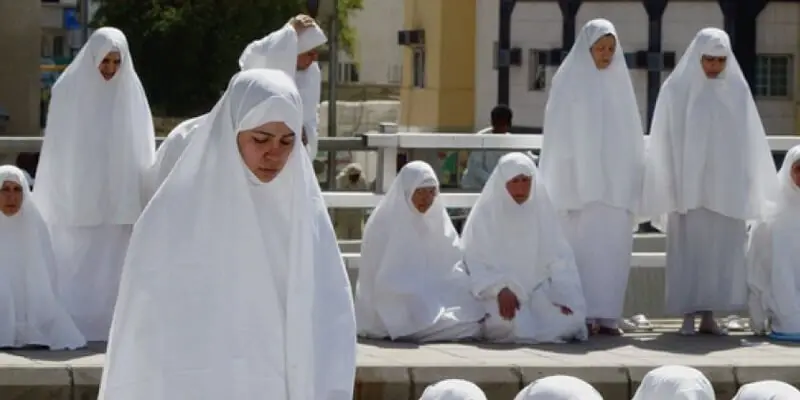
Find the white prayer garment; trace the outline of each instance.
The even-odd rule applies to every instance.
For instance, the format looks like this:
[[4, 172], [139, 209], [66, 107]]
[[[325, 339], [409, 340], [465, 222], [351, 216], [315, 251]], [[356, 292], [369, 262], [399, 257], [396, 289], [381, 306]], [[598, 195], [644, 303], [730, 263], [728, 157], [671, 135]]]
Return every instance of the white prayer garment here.
[[459, 379], [447, 379], [427, 387], [423, 393], [419, 400], [487, 400], [486, 395], [478, 386], [471, 382]]
[[[543, 148], [540, 161], [541, 174], [553, 203], [562, 216], [565, 233], [573, 249], [588, 307], [587, 314], [590, 320], [599, 319], [602, 327], [615, 329], [622, 314], [630, 267], [635, 224], [634, 215], [638, 211], [644, 161], [644, 147], [643, 130], [636, 99], [619, 37], [612, 23], [604, 19], [594, 19], [584, 26], [570, 52], [555, 74], [545, 113]], [[596, 65], [594, 55], [607, 64]]]
[[[281, 71], [257, 69], [238, 73], [217, 105], [196, 129], [195, 136], [136, 224], [126, 262], [101, 387], [100, 400], [219, 400], [248, 400], [266, 398], [277, 400], [352, 400], [355, 375], [356, 333], [352, 297], [345, 270], [322, 195], [298, 135], [302, 127], [302, 102], [292, 79]], [[277, 170], [247, 167], [238, 142], [260, 146], [252, 132], [282, 121], [295, 136], [292, 144], [268, 142], [272, 146], [292, 146], [285, 165]], [[270, 171], [277, 175], [267, 183], [257, 174]], [[272, 153], [263, 153], [262, 160], [273, 159]]]
[[699, 371], [690, 367], [674, 365], [660, 367], [650, 371], [645, 375], [632, 400], [715, 400], [715, 393], [710, 381]]
[[68, 314], [59, 303], [54, 291], [54, 284], [56, 280], [55, 261], [47, 228], [30, 194], [29, 187], [23, 171], [14, 166], [6, 165], [0, 167], [0, 253], [4, 259], [0, 263], [0, 347], [22, 347], [28, 345], [46, 346], [53, 350], [60, 349], [75, 349], [85, 346], [86, 341]]
[[603, 400], [603, 398], [597, 390], [585, 381], [574, 377], [559, 375], [538, 379], [530, 384], [517, 395], [514, 400]]
[[800, 391], [794, 387], [786, 383], [773, 380], [767, 380], [744, 385], [739, 390], [733, 400], [795, 400], [800, 399]]
[[751, 328], [758, 333], [767, 333], [767, 321], [771, 321], [771, 328], [774, 333], [800, 335], [800, 188], [795, 182], [795, 176], [800, 176], [800, 146], [794, 146], [787, 154], [778, 175], [778, 193], [773, 197], [772, 208], [766, 219], [758, 223], [751, 232], [751, 239], [748, 257], [748, 269], [749, 305], [751, 320]]
[[[282, 70], [295, 78], [304, 103], [315, 106], [304, 108], [304, 125], [309, 137], [308, 149], [312, 159], [316, 153], [318, 139], [316, 135], [318, 122], [316, 113], [321, 94], [321, 74], [316, 61], [304, 71], [296, 71], [297, 55], [308, 51], [325, 43], [327, 39], [321, 29], [316, 25], [301, 32], [299, 36], [290, 23], [263, 38], [250, 43], [240, 56], [239, 65], [242, 71], [259, 68]], [[148, 198], [150, 198], [164, 181], [188, 145], [196, 127], [205, 114], [185, 121], [174, 128], [160, 145], [156, 154], [156, 160], [150, 169], [148, 180]]]
[[[732, 52], [728, 36], [724, 31], [714, 28], [705, 28], [698, 33], [674, 70], [662, 86], [655, 109], [646, 159], [642, 213], [652, 219], [655, 227], [667, 231], [666, 311], [671, 314], [689, 314], [701, 311], [739, 311], [746, 305], [746, 221], [764, 217], [766, 200], [774, 193], [775, 168], [762, 124], [748, 85]], [[701, 64], [705, 59], [725, 60], [724, 69], [716, 78], [708, 78]]]
[[136, 73], [124, 33], [114, 28], [105, 27], [97, 30], [53, 86], [44, 140], [33, 195], [50, 230], [59, 272], [58, 291], [65, 306], [86, 338], [91, 341], [103, 341], [107, 339], [121, 272], [132, 226], [139, 216], [147, 200], [145, 175], [154, 158], [155, 138], [149, 105], [140, 81]]
[[361, 335], [374, 338], [406, 339], [416, 341], [442, 341], [478, 337], [481, 332], [481, 322], [486, 314], [484, 305], [471, 294], [470, 279], [462, 266], [458, 235], [438, 195], [439, 182], [431, 166], [421, 161], [413, 161], [403, 167], [386, 195], [372, 213], [365, 228], [356, 293], [356, 304], [358, 328]]
[[[509, 153], [501, 158], [468, 217], [462, 236], [462, 246], [466, 268], [472, 279], [474, 295], [483, 300], [489, 315], [485, 322], [485, 335], [492, 341], [503, 342], [546, 343], [575, 339], [585, 340], [588, 334], [585, 323], [586, 307], [580, 281], [572, 252], [561, 231], [556, 212], [551, 204], [545, 187], [531, 158], [521, 153]], [[509, 291], [516, 299], [517, 307], [510, 320], [502, 316], [500, 296], [508, 299]]]

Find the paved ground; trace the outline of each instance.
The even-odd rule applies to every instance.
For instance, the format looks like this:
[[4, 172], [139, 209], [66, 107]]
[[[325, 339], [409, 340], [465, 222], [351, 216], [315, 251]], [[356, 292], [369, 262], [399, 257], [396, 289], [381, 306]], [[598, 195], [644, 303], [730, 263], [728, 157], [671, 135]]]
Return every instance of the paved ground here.
[[[769, 378], [800, 384], [800, 347], [772, 344], [745, 334], [739, 334], [724, 338], [702, 337], [682, 337], [672, 333], [677, 329], [676, 321], [658, 321], [656, 332], [630, 335], [622, 338], [603, 338], [577, 344], [525, 347], [476, 344], [431, 344], [422, 346], [379, 342], [364, 342], [360, 345], [356, 398], [367, 400], [415, 400], [427, 385], [444, 378], [457, 377], [471, 380], [482, 386], [492, 400], [510, 400], [521, 387], [539, 377], [557, 374], [566, 374], [580, 377], [595, 385], [608, 400], [628, 400], [646, 372], [657, 366], [667, 364], [683, 364], [699, 368], [713, 381], [720, 400], [729, 400], [741, 384]], [[102, 346], [98, 345], [91, 350], [72, 352], [18, 351], [0, 354], [0, 400], [76, 400], [95, 400], [103, 361]]]

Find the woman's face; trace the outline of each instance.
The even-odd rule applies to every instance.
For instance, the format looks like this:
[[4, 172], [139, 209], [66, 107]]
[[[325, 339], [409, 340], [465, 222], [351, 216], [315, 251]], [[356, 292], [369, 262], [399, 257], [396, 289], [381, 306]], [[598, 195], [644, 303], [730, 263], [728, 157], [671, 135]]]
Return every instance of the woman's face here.
[[20, 211], [23, 200], [23, 189], [21, 185], [13, 181], [3, 181], [0, 187], [0, 212], [9, 217], [16, 215]]
[[796, 161], [792, 166], [791, 171], [791, 176], [792, 180], [796, 186], [800, 187], [800, 161]]
[[716, 79], [724, 70], [726, 66], [727, 57], [721, 56], [717, 56], [703, 55], [701, 58], [701, 64], [703, 71], [707, 78], [712, 79]]
[[262, 182], [266, 183], [272, 181], [279, 174], [286, 164], [294, 146], [295, 134], [284, 122], [270, 122], [252, 129], [240, 132], [237, 137], [238, 149], [244, 163], [251, 172]]
[[419, 213], [424, 214], [429, 210], [436, 197], [438, 193], [438, 189], [435, 187], [418, 187], [413, 193], [411, 197], [411, 202], [415, 208]]
[[529, 198], [532, 185], [532, 177], [528, 175], [519, 174], [506, 182], [506, 189], [510, 196], [516, 203], [521, 205]]
[[100, 63], [98, 67], [99, 70], [104, 79], [107, 81], [111, 80], [115, 75], [119, 69], [121, 64], [121, 53], [117, 51], [113, 51], [106, 54], [103, 59]]
[[606, 34], [598, 39], [591, 47], [590, 49], [593, 60], [597, 69], [602, 70], [608, 68], [612, 62], [615, 51], [617, 45], [615, 36], [611, 34]]

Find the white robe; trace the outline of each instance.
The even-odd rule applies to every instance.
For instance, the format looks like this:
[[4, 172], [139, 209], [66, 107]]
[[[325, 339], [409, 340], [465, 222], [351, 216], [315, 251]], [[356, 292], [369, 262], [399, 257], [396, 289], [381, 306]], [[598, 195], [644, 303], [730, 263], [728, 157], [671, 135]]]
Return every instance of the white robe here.
[[447, 379], [426, 387], [419, 400], [487, 400], [486, 395], [478, 386], [471, 382], [459, 379]]
[[[649, 139], [646, 161], [642, 213], [652, 219], [655, 226], [668, 234], [666, 308], [669, 313], [690, 313], [698, 311], [733, 311], [745, 305], [745, 260], [746, 234], [745, 221], [764, 217], [766, 200], [774, 193], [774, 165], [761, 121], [747, 83], [731, 50], [729, 38], [725, 32], [715, 28], [706, 28], [699, 32], [662, 88], [657, 102]], [[717, 79], [708, 79], [702, 71], [701, 60], [703, 55], [728, 57], [725, 69]]]
[[411, 196], [418, 187], [439, 187], [439, 182], [431, 166], [421, 161], [414, 161], [403, 167], [386, 195], [372, 213], [365, 228], [356, 294], [357, 321], [360, 334], [367, 337], [432, 341], [455, 340], [479, 336], [485, 312], [483, 304], [471, 294], [469, 277], [460, 264], [461, 258], [458, 235], [438, 195], [425, 214], [420, 214], [411, 202]]
[[787, 153], [783, 165], [778, 174], [779, 193], [774, 198], [772, 213], [764, 220], [758, 223], [752, 230], [748, 257], [748, 267], [749, 307], [751, 319], [751, 328], [757, 332], [766, 333], [769, 321], [773, 332], [785, 334], [800, 334], [800, 188], [792, 181], [791, 170], [800, 159], [800, 146], [796, 146]]
[[0, 347], [22, 347], [28, 345], [36, 345], [47, 346], [51, 349], [76, 349], [84, 346], [87, 342], [68, 314], [60, 304], [55, 294], [54, 285], [57, 280], [54, 257], [47, 228], [30, 194], [28, 183], [22, 170], [12, 166], [0, 166], [0, 185], [8, 181], [16, 183], [22, 187], [23, 202], [19, 211], [10, 217], [0, 213], [0, 252], [4, 260], [0, 263]]
[[[541, 174], [556, 209], [566, 216], [561, 220], [574, 253], [586, 299], [588, 317], [617, 321], [622, 314], [631, 262], [631, 255], [635, 225], [634, 214], [638, 211], [644, 161], [644, 146], [643, 131], [636, 99], [621, 44], [613, 24], [605, 19], [594, 19], [583, 27], [574, 46], [554, 76], [545, 113], [543, 148], [540, 160]], [[603, 71], [596, 67], [590, 53], [591, 46], [605, 35], [613, 35], [618, 42], [611, 64]]]
[[[102, 28], [94, 32], [87, 43], [54, 86], [34, 193], [43, 217], [51, 231], [54, 249], [60, 271], [59, 295], [88, 341], [102, 341], [107, 339], [122, 266], [131, 228], [147, 201], [146, 172], [154, 160], [155, 140], [151, 113], [141, 82], [136, 74], [124, 34], [115, 28]], [[111, 80], [105, 81], [97, 68], [107, 53], [113, 51], [120, 52], [121, 62], [119, 69]]]
[[648, 372], [643, 379], [632, 400], [715, 400], [715, 392], [709, 380], [699, 371], [691, 367], [672, 365], [657, 368]]
[[800, 390], [786, 383], [773, 380], [766, 380], [747, 384], [742, 386], [732, 400], [791, 400], [800, 399]]
[[[561, 231], [556, 213], [551, 204], [545, 187], [531, 158], [521, 153], [511, 153], [502, 157], [471, 211], [463, 231], [462, 242], [465, 266], [472, 279], [473, 294], [484, 301], [489, 315], [485, 322], [486, 335], [491, 341], [502, 342], [548, 343], [574, 339], [585, 340], [588, 334], [585, 324], [586, 306], [572, 252]], [[521, 206], [513, 200], [505, 188], [506, 182], [519, 175], [529, 176], [533, 181], [529, 198]], [[510, 289], [517, 297], [521, 306], [513, 320], [508, 321], [499, 316], [497, 296], [504, 287]], [[574, 312], [570, 315], [563, 315], [558, 305], [569, 307]]]
[[603, 400], [603, 398], [597, 390], [588, 383], [578, 378], [570, 376], [558, 375], [538, 379], [527, 386], [513, 399], [516, 400]]
[[[292, 79], [281, 71], [256, 69], [238, 73], [221, 99], [197, 129], [193, 140], [136, 224], [126, 262], [100, 390], [100, 400], [171, 400], [175, 399], [212, 400], [248, 400], [267, 397], [277, 400], [352, 400], [355, 371], [356, 333], [352, 299], [345, 270], [320, 191], [298, 136], [302, 126], [302, 102]], [[296, 135], [295, 145], [283, 170], [270, 183], [261, 183], [245, 168], [237, 147], [237, 133], [270, 122], [284, 122]]]

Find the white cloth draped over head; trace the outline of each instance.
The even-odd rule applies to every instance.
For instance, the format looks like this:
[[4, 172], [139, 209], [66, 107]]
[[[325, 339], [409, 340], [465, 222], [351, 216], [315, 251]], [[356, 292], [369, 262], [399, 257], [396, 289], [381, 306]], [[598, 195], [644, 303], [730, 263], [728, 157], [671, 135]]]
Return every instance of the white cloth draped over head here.
[[[605, 19], [595, 19], [587, 23], [580, 32], [576, 42], [554, 76], [545, 111], [543, 147], [539, 166], [553, 204], [560, 210], [577, 210], [592, 202], [599, 202], [636, 213], [640, 197], [644, 150], [643, 130], [636, 99], [622, 47], [614, 25]], [[616, 38], [617, 43], [611, 64], [603, 70], [596, 68], [590, 49], [596, 41], [608, 34]]]
[[74, 349], [85, 346], [86, 342], [71, 318], [62, 307], [55, 296], [56, 280], [55, 258], [53, 254], [48, 230], [30, 194], [28, 183], [22, 170], [13, 165], [0, 166], [0, 185], [8, 181], [21, 185], [23, 198], [20, 210], [13, 216], [0, 215], [0, 252], [4, 260], [0, 264], [0, 347], [19, 347], [32, 344], [48, 346], [52, 349]]
[[772, 380], [750, 383], [742, 386], [737, 393], [733, 400], [791, 400], [800, 399], [800, 391], [794, 387], [786, 383]]
[[[774, 191], [774, 164], [759, 114], [747, 83], [732, 51], [729, 36], [718, 28], [705, 28], [698, 33], [676, 67], [663, 85], [657, 102], [650, 132], [646, 162], [642, 208], [643, 215], [653, 219], [655, 225], [663, 230], [663, 216], [673, 212], [684, 214], [690, 210], [704, 208], [731, 218], [742, 220], [758, 219], [764, 216], [766, 201]], [[716, 79], [707, 79], [700, 62], [704, 55], [727, 58], [725, 69]]]
[[647, 373], [641, 383], [632, 400], [715, 400], [715, 392], [710, 382], [701, 372], [693, 368], [684, 366], [671, 365], [657, 368]]
[[[124, 225], [134, 223], [148, 200], [144, 188], [145, 172], [153, 164], [155, 140], [151, 113], [145, 93], [135, 70], [124, 34], [116, 28], [104, 27], [94, 32], [76, 57], [53, 86], [34, 195], [47, 224], [73, 226]], [[119, 52], [121, 59], [120, 70], [107, 82], [97, 68], [109, 52]]]
[[[301, 100], [292, 79], [281, 71], [257, 69], [241, 72], [232, 80], [225, 94], [196, 130], [194, 138], [135, 226], [123, 272], [99, 399], [249, 399], [264, 397], [299, 400], [351, 398], [355, 367], [355, 320], [347, 279], [319, 188], [299, 139], [302, 121]], [[237, 147], [237, 133], [269, 122], [284, 122], [296, 135], [295, 143], [285, 167], [273, 181], [262, 184], [243, 163]]]
[[[522, 153], [509, 153], [501, 158], [472, 209], [462, 234], [461, 246], [464, 252], [464, 260], [475, 284], [474, 293], [480, 297], [481, 292], [498, 290], [508, 286], [523, 304], [527, 301], [529, 293], [552, 275], [551, 266], [566, 255], [571, 256], [572, 252], [560, 229], [559, 220], [535, 165], [531, 158]], [[530, 195], [523, 204], [517, 204], [508, 193], [505, 183], [519, 175], [531, 176], [532, 180]], [[585, 305], [558, 303], [563, 305], [585, 309]], [[479, 271], [469, 266], [474, 264], [486, 266]]]
[[580, 379], [569, 376], [551, 376], [536, 380], [530, 384], [517, 395], [514, 400], [603, 400], [603, 398], [597, 390], [588, 383]]
[[155, 161], [149, 171], [146, 185], [148, 193], [148, 199], [152, 197], [174, 167], [188, 145], [196, 127], [200, 125], [206, 114], [183, 121], [175, 127], [167, 136], [160, 145], [155, 155]]
[[768, 316], [772, 317], [772, 331], [795, 334], [800, 333], [800, 272], [797, 262], [800, 258], [800, 193], [800, 189], [792, 180], [792, 169], [800, 160], [800, 146], [795, 146], [787, 152], [780, 170], [777, 175], [777, 189], [770, 202], [769, 215], [751, 230], [750, 247], [748, 253], [748, 283], [750, 295], [749, 301], [753, 330], [765, 332], [766, 327], [764, 323]]
[[[446, 282], [461, 259], [458, 235], [438, 195], [425, 214], [420, 214], [411, 201], [411, 197], [416, 189], [427, 187], [439, 188], [439, 182], [431, 166], [421, 161], [413, 161], [403, 167], [387, 193], [372, 213], [365, 227], [357, 288], [358, 320], [359, 329], [367, 331], [386, 330], [389, 336], [394, 339], [417, 333], [432, 325], [440, 314], [440, 305], [436, 301], [436, 296], [442, 292], [442, 282]], [[464, 287], [464, 294], [469, 295], [469, 289]], [[416, 307], [408, 306], [412, 300]]]
[[312, 160], [316, 157], [318, 150], [318, 142], [319, 138], [318, 129], [318, 106], [321, 99], [321, 86], [322, 79], [320, 67], [317, 62], [313, 62], [309, 67], [304, 70], [297, 70], [295, 79], [303, 102], [303, 111], [304, 117], [303, 124], [305, 132], [307, 136], [307, 151]]
[[487, 400], [486, 395], [478, 386], [471, 382], [459, 379], [447, 379], [427, 387], [423, 393], [419, 400]]

